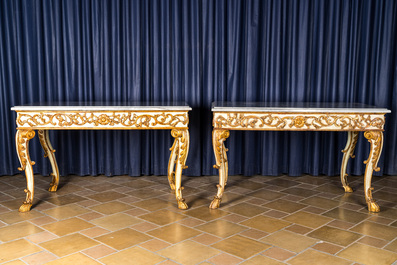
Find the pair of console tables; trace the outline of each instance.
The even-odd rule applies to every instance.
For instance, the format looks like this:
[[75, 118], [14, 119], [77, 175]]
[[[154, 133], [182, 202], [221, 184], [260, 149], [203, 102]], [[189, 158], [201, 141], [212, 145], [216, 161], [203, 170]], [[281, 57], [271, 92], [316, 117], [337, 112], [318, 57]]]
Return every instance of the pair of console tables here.
[[[171, 148], [171, 153], [168, 166], [168, 178], [171, 189], [175, 191], [177, 202], [179, 210], [188, 208], [182, 195], [181, 178], [189, 150], [188, 113], [191, 109], [188, 105], [180, 103], [163, 103], [153, 104], [139, 103], [118, 104], [102, 103], [84, 103], [50, 104], [40, 103], [13, 107], [17, 114], [16, 149], [21, 166], [18, 170], [25, 171], [27, 183], [26, 198], [19, 210], [21, 212], [30, 211], [34, 195], [34, 178], [32, 166], [34, 162], [30, 160], [29, 149], [29, 142], [35, 135], [37, 131], [45, 156], [49, 158], [52, 168], [52, 180], [49, 191], [56, 192], [59, 182], [59, 172], [53, 148], [48, 137], [48, 130], [75, 130], [168, 129], [175, 140]], [[347, 181], [346, 167], [349, 157], [354, 157], [353, 153], [358, 137], [358, 132], [363, 131], [365, 137], [370, 143], [370, 151], [368, 159], [364, 162], [366, 166], [364, 181], [365, 198], [370, 212], [377, 212], [381, 210], [372, 197], [371, 179], [373, 171], [379, 171], [377, 164], [383, 147], [383, 130], [385, 122], [385, 115], [389, 110], [360, 104], [288, 103], [214, 103], [212, 107], [213, 117], [213, 125], [212, 140], [216, 163], [215, 168], [219, 169], [219, 183], [217, 187], [217, 194], [211, 203], [210, 208], [215, 209], [219, 207], [222, 199], [228, 176], [228, 162], [224, 142], [229, 136], [229, 130], [286, 131], [348, 131], [348, 138], [344, 153], [341, 169], [341, 181], [346, 192], [352, 192]]]

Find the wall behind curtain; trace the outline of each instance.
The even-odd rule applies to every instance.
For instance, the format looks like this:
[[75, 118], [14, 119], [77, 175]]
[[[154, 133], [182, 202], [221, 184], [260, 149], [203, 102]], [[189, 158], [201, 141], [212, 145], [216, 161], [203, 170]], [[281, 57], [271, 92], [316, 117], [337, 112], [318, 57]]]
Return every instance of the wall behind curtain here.
[[[11, 106], [40, 101], [110, 101], [117, 102], [140, 101], [185, 101], [194, 109], [190, 114], [191, 149], [184, 174], [194, 176], [216, 174], [211, 143], [211, 101], [358, 102], [389, 108], [393, 113], [386, 116], [385, 143], [379, 166], [382, 170], [376, 174], [397, 175], [397, 1], [390, 0], [364, 1], [297, 1], [235, 0], [213, 1], [207, 0], [89, 1], [20, 1], [0, 0], [0, 115], [2, 124], [0, 128], [1, 158], [0, 175], [17, 174], [18, 161], [14, 142], [16, 114], [10, 111]], [[169, 131], [58, 131], [49, 133], [55, 148], [61, 174], [94, 175], [100, 174], [113, 175], [165, 175], [172, 141]], [[343, 133], [261, 132], [232, 132], [226, 144], [229, 149], [229, 174], [259, 175], [338, 174], [347, 134]], [[368, 157], [369, 143], [361, 136], [356, 149], [356, 158], [350, 161], [348, 173], [362, 175], [365, 169], [363, 162]], [[38, 139], [33, 139], [30, 146], [32, 160], [36, 161], [35, 173], [50, 174], [50, 165], [44, 158]]]

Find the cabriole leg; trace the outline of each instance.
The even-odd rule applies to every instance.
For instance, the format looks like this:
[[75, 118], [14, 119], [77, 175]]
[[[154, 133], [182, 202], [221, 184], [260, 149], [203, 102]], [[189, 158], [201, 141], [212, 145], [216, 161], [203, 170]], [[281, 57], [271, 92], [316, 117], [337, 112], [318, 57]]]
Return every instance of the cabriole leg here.
[[17, 153], [21, 166], [17, 169], [24, 172], [25, 170], [25, 174], [27, 183], [27, 188], [24, 190], [26, 194], [26, 198], [22, 205], [20, 206], [19, 211], [22, 212], [26, 212], [30, 211], [32, 205], [34, 194], [34, 178], [32, 165], [36, 163], [30, 160], [29, 149], [29, 141], [34, 138], [35, 134], [34, 130], [17, 130], [16, 135], [16, 147]]
[[341, 151], [345, 154], [343, 156], [340, 175], [342, 184], [345, 190], [345, 192], [353, 192], [352, 188], [348, 185], [346, 170], [349, 158], [354, 158], [355, 156], [353, 155], [355, 147], [357, 142], [358, 136], [358, 132], [354, 131], [349, 131], [348, 133], [348, 137], [347, 142], [345, 147], [346, 148]]
[[379, 172], [380, 168], [377, 166], [383, 146], [383, 132], [379, 131], [367, 131], [363, 133], [365, 137], [370, 143], [370, 151], [368, 159], [364, 162], [366, 166], [364, 178], [364, 189], [366, 201], [368, 206], [368, 210], [371, 212], [379, 212], [380, 210], [379, 206], [372, 197], [372, 192], [373, 188], [371, 186], [372, 175], [374, 170]]
[[217, 168], [219, 171], [219, 183], [217, 186], [217, 194], [214, 198], [209, 207], [209, 208], [214, 209], [219, 208], [223, 195], [227, 180], [228, 176], [228, 164], [226, 152], [229, 151], [225, 147], [224, 142], [229, 136], [229, 130], [224, 130], [214, 129], [212, 133], [212, 141], [214, 153], [216, 161], [214, 168]]
[[52, 178], [52, 182], [50, 184], [49, 190], [50, 192], [54, 192], [56, 191], [59, 184], [59, 172], [57, 163], [55, 155], [55, 151], [52, 146], [50, 142], [48, 134], [48, 130], [39, 130], [38, 133], [39, 139], [41, 144], [44, 151], [44, 157], [48, 157], [49, 160], [51, 164], [52, 170], [53, 171], [51, 174]]
[[[183, 199], [182, 193], [183, 187], [181, 187], [182, 170], [188, 167], [185, 165], [189, 149], [190, 142], [190, 138], [189, 133], [187, 129], [182, 130], [172, 129], [171, 134], [175, 139], [173, 146], [171, 149], [172, 150], [169, 163], [168, 172], [168, 176], [170, 183], [172, 189], [172, 180], [174, 180], [174, 185], [175, 193], [178, 204], [178, 209], [187, 209], [188, 205], [185, 203], [185, 199]], [[174, 165], [175, 163], [175, 174], [173, 171]], [[175, 179], [172, 178], [175, 177]]]

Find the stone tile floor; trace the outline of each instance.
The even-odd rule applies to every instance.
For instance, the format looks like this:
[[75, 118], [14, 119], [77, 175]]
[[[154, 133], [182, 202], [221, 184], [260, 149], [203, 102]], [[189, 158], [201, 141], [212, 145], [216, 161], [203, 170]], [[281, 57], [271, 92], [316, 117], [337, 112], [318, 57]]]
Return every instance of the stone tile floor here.
[[60, 186], [56, 194], [46, 191], [50, 181], [49, 177], [35, 175], [35, 201], [30, 213], [18, 213], [18, 209], [25, 197], [23, 190], [26, 185], [24, 175], [0, 176], [0, 264], [159, 264], [163, 265], [180, 264], [242, 264], [246, 265], [261, 264], [393, 264], [397, 259], [397, 176], [373, 177], [374, 196], [381, 208], [381, 212], [376, 214], [368, 213], [363, 193], [363, 177], [349, 177], [349, 181], [355, 192], [345, 195], [338, 177], [316, 176], [280, 177], [257, 176], [249, 177], [231, 176], [220, 209], [210, 211], [208, 207], [216, 191], [217, 176], [183, 177], [184, 196], [190, 208], [186, 210], [177, 209], [174, 194], [171, 194], [166, 176], [131, 177], [127, 176], [105, 177], [86, 177], [72, 176], [62, 177]]

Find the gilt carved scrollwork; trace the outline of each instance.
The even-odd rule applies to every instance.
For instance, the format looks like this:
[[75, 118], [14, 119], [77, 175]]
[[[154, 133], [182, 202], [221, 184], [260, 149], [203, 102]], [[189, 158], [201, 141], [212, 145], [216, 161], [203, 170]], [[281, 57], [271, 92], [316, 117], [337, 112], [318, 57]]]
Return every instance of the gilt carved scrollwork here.
[[371, 151], [372, 157], [369, 157], [365, 162], [364, 160], [364, 164], [371, 163], [372, 163], [372, 167], [374, 171], [379, 171], [380, 169], [377, 165], [379, 158], [382, 146], [382, 132], [378, 131], [366, 131], [365, 133], [364, 131], [364, 136], [371, 144]]
[[107, 126], [112, 127], [114, 126], [123, 127], [147, 128], [156, 126], [173, 127], [186, 127], [189, 121], [187, 113], [177, 113], [173, 114], [164, 112], [151, 114], [145, 113], [141, 114], [134, 112], [111, 112], [107, 113], [85, 112], [80, 113], [36, 113], [32, 114], [26, 113], [19, 113], [16, 121], [18, 126], [23, 127], [44, 127], [48, 126], [51, 127], [94, 126], [94, 127], [101, 126]]
[[176, 139], [176, 140], [173, 145], [170, 149], [171, 151], [175, 149], [179, 144], [180, 147], [176, 151], [178, 159], [182, 165], [182, 168], [185, 169], [188, 167], [185, 164], [187, 157], [188, 154], [189, 140], [186, 136], [186, 130], [180, 130], [172, 129], [171, 132], [172, 137]]
[[17, 167], [19, 171], [24, 171], [26, 167], [26, 164], [29, 163], [34, 166], [35, 162], [30, 160], [29, 154], [27, 148], [28, 150], [28, 142], [35, 137], [35, 132], [32, 130], [19, 130], [16, 136], [17, 150], [21, 165], [21, 167]]
[[267, 129], [265, 128], [281, 130], [325, 130], [329, 129], [348, 130], [363, 130], [367, 128], [382, 129], [385, 123], [383, 115], [357, 114], [321, 114], [313, 115], [309, 114], [293, 115], [289, 115], [284, 113], [280, 114], [276, 114], [250, 113], [246, 114], [242, 113], [229, 113], [225, 115], [217, 115], [214, 119], [214, 128], [237, 129]]
[[228, 149], [224, 147], [224, 141], [229, 137], [230, 133], [228, 130], [214, 130], [213, 133], [214, 134], [213, 139], [213, 144], [214, 152], [216, 160], [217, 163], [213, 166], [214, 168], [218, 169], [220, 168], [220, 164], [224, 163], [227, 158], [223, 157], [226, 151], [227, 153]]

